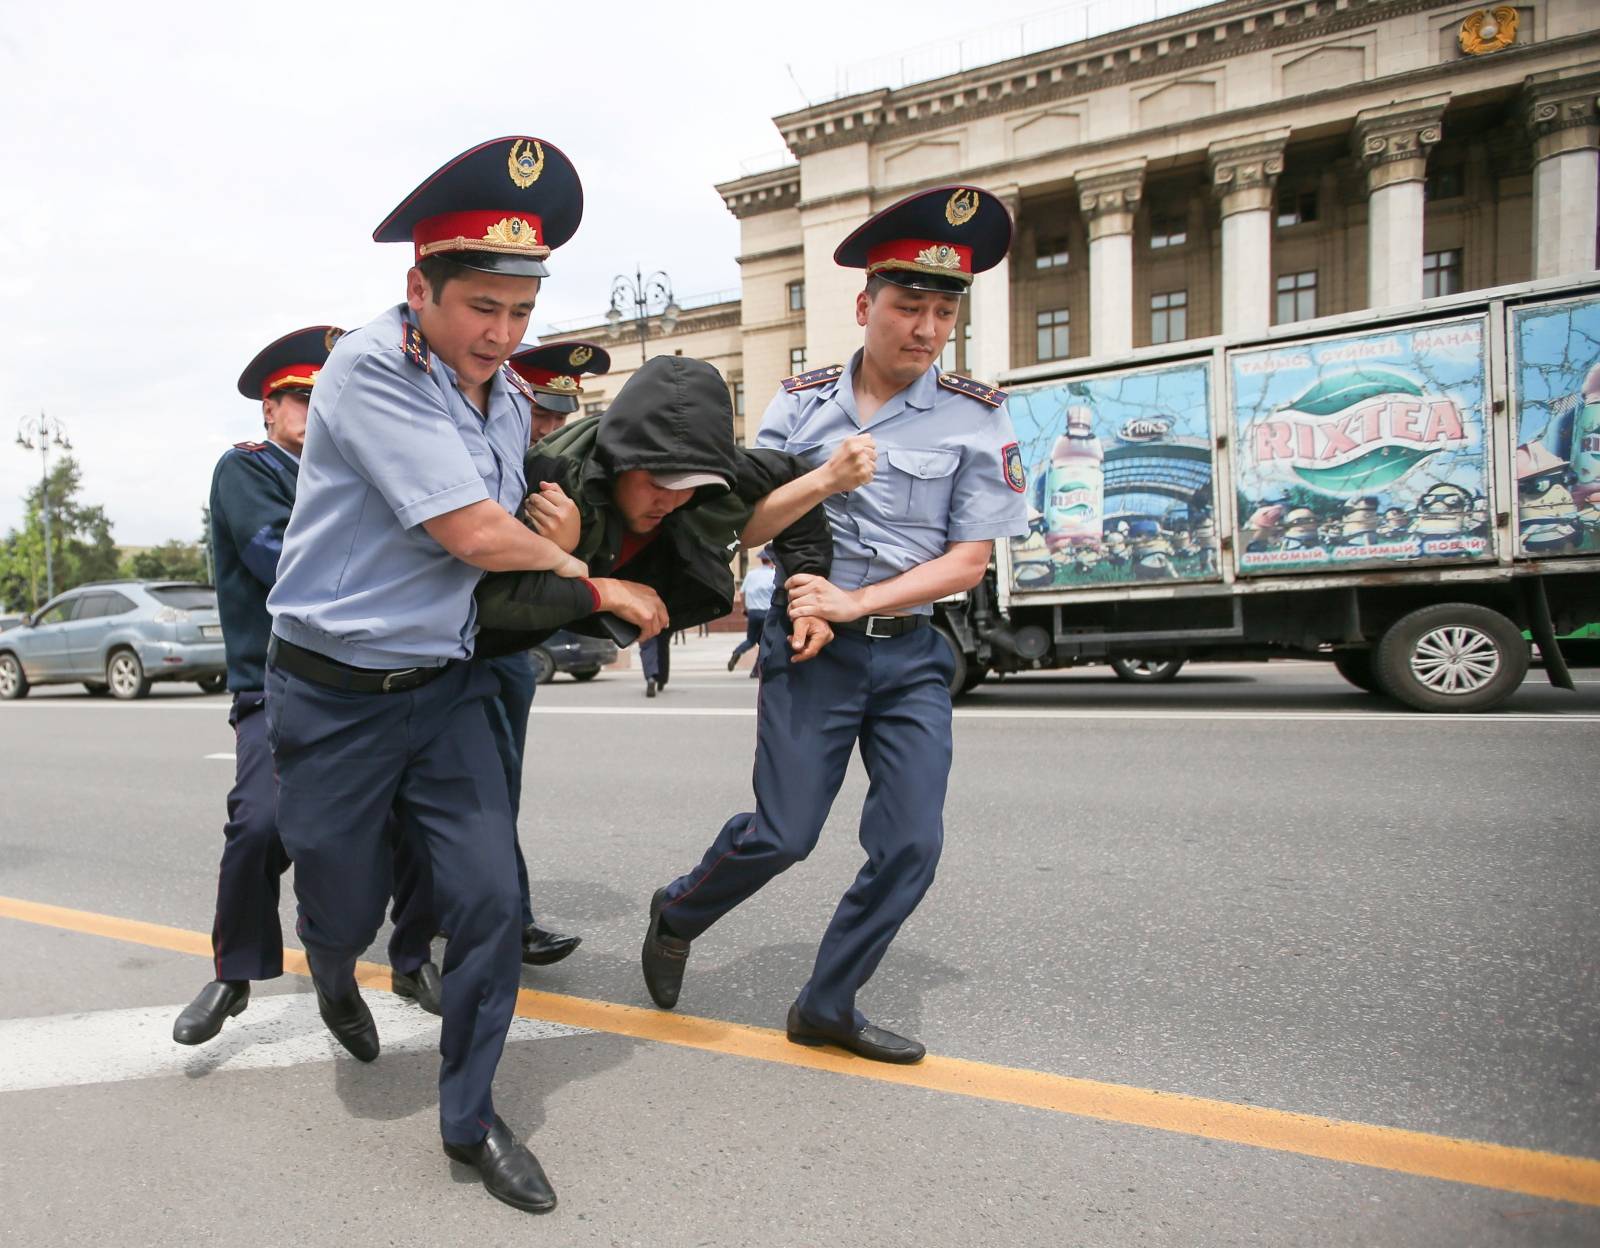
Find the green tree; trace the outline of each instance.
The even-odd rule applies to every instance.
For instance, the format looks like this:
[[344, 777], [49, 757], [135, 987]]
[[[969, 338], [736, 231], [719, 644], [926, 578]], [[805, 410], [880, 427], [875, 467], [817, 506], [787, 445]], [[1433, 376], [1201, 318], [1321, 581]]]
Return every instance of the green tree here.
[[[118, 574], [118, 556], [112, 534], [112, 525], [102, 506], [86, 504], [81, 497], [81, 471], [73, 456], [63, 455], [53, 466], [47, 480], [50, 527], [50, 552], [56, 593], [89, 581], [115, 578]], [[0, 542], [0, 600], [10, 609], [35, 610], [47, 598], [44, 504], [45, 491], [35, 484], [24, 497], [25, 510], [22, 528], [10, 530]]]
[[206, 563], [201, 546], [173, 539], [159, 546], [134, 554], [123, 561], [121, 571], [125, 577], [154, 580], [183, 580], [204, 581], [206, 577]]

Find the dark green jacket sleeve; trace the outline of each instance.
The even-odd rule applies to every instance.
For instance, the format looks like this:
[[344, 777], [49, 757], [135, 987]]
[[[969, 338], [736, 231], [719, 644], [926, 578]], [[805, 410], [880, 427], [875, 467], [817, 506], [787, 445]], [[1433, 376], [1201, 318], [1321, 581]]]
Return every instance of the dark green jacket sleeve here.
[[[786, 576], [805, 573], [827, 577], [831, 571], [832, 546], [831, 533], [823, 506], [818, 504], [772, 540], [771, 546]], [[753, 508], [756, 502], [780, 486], [798, 478], [810, 470], [806, 461], [787, 452], [766, 448], [741, 449], [740, 479], [735, 491]]]

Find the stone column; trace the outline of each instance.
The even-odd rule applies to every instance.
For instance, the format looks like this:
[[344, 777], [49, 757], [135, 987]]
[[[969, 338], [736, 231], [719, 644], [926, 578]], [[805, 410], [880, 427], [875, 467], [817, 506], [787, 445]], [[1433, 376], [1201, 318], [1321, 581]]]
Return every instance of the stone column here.
[[1222, 332], [1226, 334], [1258, 334], [1270, 327], [1273, 292], [1272, 239], [1276, 179], [1284, 168], [1284, 152], [1290, 132], [1285, 128], [1214, 143], [1207, 149], [1213, 189], [1219, 200], [1222, 231]]
[[1556, 72], [1530, 76], [1525, 83], [1526, 116], [1534, 147], [1534, 275], [1539, 278], [1570, 276], [1596, 269], [1596, 237], [1600, 227], [1600, 106], [1600, 73]]
[[1358, 112], [1353, 134], [1354, 151], [1366, 169], [1368, 193], [1368, 307], [1376, 308], [1415, 303], [1422, 298], [1423, 235], [1427, 153], [1441, 138], [1443, 113], [1450, 97], [1447, 93]]
[[1145, 159], [1087, 170], [1077, 176], [1080, 209], [1089, 224], [1090, 354], [1097, 357], [1130, 352], [1133, 342], [1133, 220], [1142, 192]]
[[[1011, 286], [1009, 254], [999, 264], [975, 277], [969, 296], [972, 337], [964, 367], [970, 375], [990, 385], [998, 385], [1001, 374], [1011, 367]], [[995, 191], [1016, 222], [1019, 211], [1019, 200], [1015, 187]]]

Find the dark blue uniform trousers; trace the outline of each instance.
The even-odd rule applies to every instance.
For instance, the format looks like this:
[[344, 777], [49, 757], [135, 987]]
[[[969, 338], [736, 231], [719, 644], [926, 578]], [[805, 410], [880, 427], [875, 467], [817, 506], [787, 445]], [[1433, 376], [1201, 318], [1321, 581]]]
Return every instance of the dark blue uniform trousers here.
[[520, 942], [511, 820], [504, 775], [497, 759], [482, 702], [495, 693], [493, 675], [481, 664], [451, 663], [442, 675], [416, 691], [356, 695], [308, 681], [269, 666], [267, 676], [269, 733], [279, 777], [278, 827], [294, 866], [301, 934], [313, 975], [324, 992], [341, 997], [352, 988], [354, 963], [378, 932], [389, 893], [391, 854], [385, 821], [393, 808], [403, 836], [425, 857], [440, 925], [450, 935], [441, 969], [443, 986], [440, 1089], [441, 1132], [448, 1143], [480, 1141], [493, 1122], [491, 1085], [514, 1009], [520, 970]]
[[813, 972], [798, 1001], [801, 1012], [815, 1024], [857, 1030], [867, 1022], [854, 1003], [898, 931], [932, 883], [943, 842], [942, 814], [952, 754], [949, 651], [933, 628], [924, 627], [893, 639], [872, 639], [844, 630], [813, 661], [792, 664], [786, 612], [774, 604], [762, 640], [754, 787], [757, 810], [728, 819], [698, 867], [670, 884], [663, 912], [673, 931], [691, 940], [814, 848], [854, 750], [858, 745], [870, 781], [858, 832], [868, 859], [838, 906], [821, 942]]
[[268, 744], [263, 692], [234, 693], [229, 719], [236, 735], [236, 778], [227, 800], [228, 818], [224, 828], [225, 844], [219, 868], [217, 902], [212, 936], [216, 978], [224, 980], [264, 980], [282, 975], [282, 935], [279, 917], [280, 877], [290, 864], [276, 827], [276, 785], [272, 755]]

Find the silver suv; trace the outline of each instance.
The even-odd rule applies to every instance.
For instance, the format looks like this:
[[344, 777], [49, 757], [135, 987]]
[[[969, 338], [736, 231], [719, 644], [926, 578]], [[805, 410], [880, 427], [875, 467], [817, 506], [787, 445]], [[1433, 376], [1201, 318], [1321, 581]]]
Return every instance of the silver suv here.
[[31, 616], [0, 634], [0, 700], [25, 697], [33, 685], [81, 682], [91, 694], [109, 694], [123, 700], [143, 698], [156, 680], [193, 680], [208, 692], [221, 692], [226, 682], [225, 656], [214, 587], [190, 582], [154, 581], [120, 581], [85, 584], [59, 595]]

